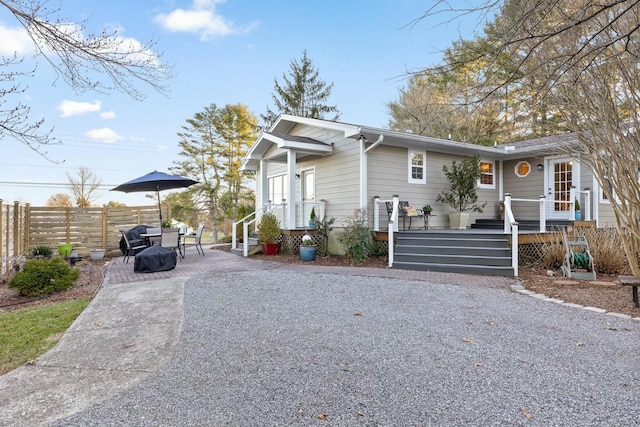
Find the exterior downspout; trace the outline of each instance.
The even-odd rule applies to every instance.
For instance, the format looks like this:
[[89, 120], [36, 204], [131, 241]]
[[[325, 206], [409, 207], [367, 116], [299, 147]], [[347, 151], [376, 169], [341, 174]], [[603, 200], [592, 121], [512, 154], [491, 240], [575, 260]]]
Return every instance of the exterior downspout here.
[[367, 210], [368, 204], [367, 196], [368, 192], [368, 164], [367, 157], [368, 153], [377, 147], [383, 140], [384, 136], [381, 134], [373, 144], [367, 148], [365, 148], [366, 139], [362, 134], [358, 139], [360, 146], [360, 207]]

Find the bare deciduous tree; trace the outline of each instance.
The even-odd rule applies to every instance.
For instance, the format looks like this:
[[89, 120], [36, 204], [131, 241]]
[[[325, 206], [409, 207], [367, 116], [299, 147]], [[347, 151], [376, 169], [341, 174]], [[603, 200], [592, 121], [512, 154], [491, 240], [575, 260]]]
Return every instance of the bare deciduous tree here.
[[[165, 90], [163, 83], [171, 77], [171, 69], [160, 62], [160, 54], [154, 52], [155, 42], [144, 44], [134, 39], [120, 36], [117, 30], [109, 31], [104, 29], [96, 33], [88, 33], [88, 21], [74, 22], [59, 18], [59, 9], [50, 9], [48, 0], [20, 0], [10, 1], [0, 0], [0, 7], [7, 9], [23, 28], [34, 43], [34, 58], [43, 58], [68, 85], [80, 92], [90, 90], [104, 92], [118, 90], [138, 99], [144, 98], [144, 94], [138, 88], [138, 83], [142, 82], [161, 92]], [[35, 68], [26, 71], [15, 70], [25, 60], [16, 54], [10, 58], [0, 58], [0, 82], [9, 82], [8, 88], [0, 90], [0, 139], [7, 137], [15, 138], [46, 157], [41, 147], [56, 141], [50, 138], [51, 130], [42, 130], [43, 120], [29, 121], [30, 108], [21, 102], [12, 107], [6, 105], [9, 96], [24, 93], [28, 89], [17, 81], [35, 74]]]
[[[640, 113], [637, 106], [640, 102], [640, 70], [637, 65], [640, 54], [640, 0], [485, 0], [476, 8], [462, 9], [451, 6], [453, 2], [437, 0], [422, 18], [448, 13], [458, 17], [465, 14], [498, 12], [488, 27], [494, 42], [494, 49], [477, 54], [497, 63], [508, 57], [513, 65], [504, 79], [495, 88], [516, 85], [528, 92], [529, 99], [537, 99], [532, 103], [543, 106], [545, 118], [554, 115], [561, 117], [561, 121], [548, 121], [545, 125], [556, 132], [571, 130], [578, 136], [577, 151], [570, 154], [583, 156], [583, 160], [590, 165], [605, 195], [611, 203], [616, 219], [616, 226], [623, 239], [624, 250], [633, 274], [640, 277], [639, 257], [640, 253], [640, 137]], [[458, 67], [465, 63], [449, 64]]]
[[72, 176], [68, 172], [67, 174], [76, 206], [81, 207], [90, 207], [93, 201], [100, 195], [96, 192], [100, 185], [101, 184], [98, 178], [86, 167], [81, 167], [77, 173], [77, 178]]

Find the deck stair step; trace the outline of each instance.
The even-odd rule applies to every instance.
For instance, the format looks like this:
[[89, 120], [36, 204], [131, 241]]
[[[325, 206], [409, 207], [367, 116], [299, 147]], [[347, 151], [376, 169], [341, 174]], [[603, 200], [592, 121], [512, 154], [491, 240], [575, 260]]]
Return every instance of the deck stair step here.
[[483, 275], [514, 276], [509, 243], [509, 236], [499, 231], [489, 230], [474, 229], [470, 230], [434, 230], [397, 232], [394, 256], [393, 268], [414, 270], [448, 272]]
[[[504, 230], [504, 221], [499, 219], [476, 219], [474, 223], [471, 226], [472, 229], [479, 229], [500, 230]], [[540, 227], [539, 220], [534, 220], [518, 219], [519, 229], [521, 231], [539, 231]], [[546, 220], [546, 227], [547, 231], [555, 229], [563, 229], [572, 225], [572, 221], [564, 220]]]
[[[258, 243], [257, 237], [248, 237], [248, 244], [249, 245], [248, 252], [249, 256], [253, 255], [262, 251], [261, 247]], [[231, 253], [241, 256], [243, 256], [243, 248], [242, 243], [239, 243], [237, 248], [231, 249]]]

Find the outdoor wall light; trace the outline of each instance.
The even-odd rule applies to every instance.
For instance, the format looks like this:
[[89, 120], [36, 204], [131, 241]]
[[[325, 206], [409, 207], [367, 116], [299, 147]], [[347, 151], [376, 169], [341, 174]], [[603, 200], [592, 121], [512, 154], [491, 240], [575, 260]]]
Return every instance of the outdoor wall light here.
[[544, 167], [543, 164], [539, 164], [538, 163], [537, 168], [539, 171], [543, 171]]

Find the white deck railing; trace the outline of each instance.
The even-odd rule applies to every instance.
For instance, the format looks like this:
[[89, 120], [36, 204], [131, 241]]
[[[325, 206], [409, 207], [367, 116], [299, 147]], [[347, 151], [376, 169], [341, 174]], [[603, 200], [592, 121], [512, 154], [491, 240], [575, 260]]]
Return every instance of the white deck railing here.
[[[261, 208], [232, 224], [232, 249], [238, 249], [237, 226], [243, 224], [242, 248], [243, 256], [248, 257], [249, 241], [249, 230], [252, 225], [256, 226], [263, 214], [270, 212], [274, 214], [280, 220], [281, 228], [288, 223], [286, 215], [287, 213], [287, 203], [283, 200], [280, 204], [274, 205], [270, 203], [266, 204]], [[304, 201], [298, 205], [296, 222], [296, 226], [302, 228], [308, 228], [309, 217], [313, 208], [317, 218], [325, 218], [326, 201], [322, 200], [318, 202], [308, 201]]]

